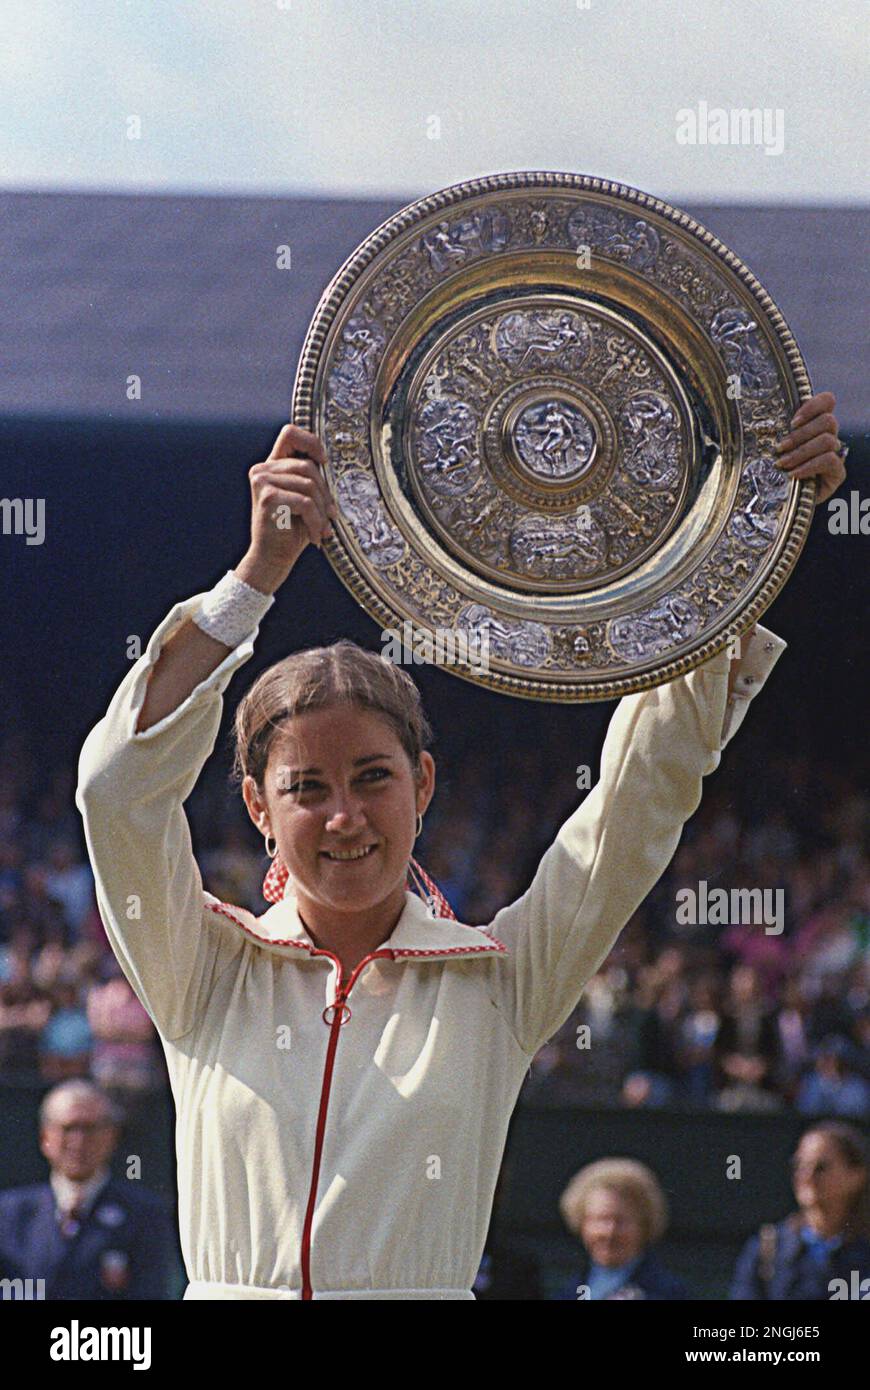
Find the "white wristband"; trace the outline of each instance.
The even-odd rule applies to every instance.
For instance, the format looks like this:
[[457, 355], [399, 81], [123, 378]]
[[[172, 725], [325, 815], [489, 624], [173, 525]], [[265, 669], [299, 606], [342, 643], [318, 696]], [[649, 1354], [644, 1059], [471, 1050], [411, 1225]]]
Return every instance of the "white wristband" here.
[[274, 596], [261, 593], [240, 579], [232, 571], [228, 571], [218, 583], [204, 596], [199, 609], [192, 620], [202, 631], [233, 649], [252, 633], [275, 601]]

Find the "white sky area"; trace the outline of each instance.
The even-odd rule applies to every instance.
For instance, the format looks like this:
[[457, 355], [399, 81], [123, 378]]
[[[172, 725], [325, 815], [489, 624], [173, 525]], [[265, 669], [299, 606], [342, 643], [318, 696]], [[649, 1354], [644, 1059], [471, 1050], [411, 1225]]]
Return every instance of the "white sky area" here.
[[[74, 0], [0, 0], [0, 186], [10, 188], [228, 194], [418, 197], [455, 182], [505, 170], [546, 169], [591, 174], [627, 183], [672, 201], [866, 203], [868, 0], [522, 0]], [[718, 108], [781, 111], [784, 148], [768, 155], [763, 144], [678, 144], [676, 137], [679, 109]], [[130, 115], [141, 120], [141, 139], [127, 138]]]

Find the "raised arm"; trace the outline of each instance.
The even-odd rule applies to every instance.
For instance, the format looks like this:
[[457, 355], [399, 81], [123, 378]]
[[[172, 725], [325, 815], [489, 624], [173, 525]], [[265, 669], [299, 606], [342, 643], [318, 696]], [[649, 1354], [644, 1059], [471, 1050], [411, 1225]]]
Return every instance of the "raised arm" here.
[[[267, 461], [254, 465], [249, 474], [252, 498], [251, 545], [233, 573], [255, 590], [270, 596], [282, 585], [309, 541], [319, 546], [331, 529], [329, 519], [336, 510], [317, 465], [327, 462], [323, 446], [315, 435], [288, 424], [281, 431]], [[149, 677], [145, 698], [136, 726], [137, 733], [145, 731], [173, 711], [222, 663], [231, 648], [201, 630], [189, 618], [166, 642]], [[312, 458], [297, 457], [297, 450], [308, 449]]]
[[237, 934], [224, 930], [216, 914], [205, 914], [201, 876], [193, 854], [188, 823], [182, 807], [215, 743], [221, 719], [223, 693], [237, 667], [250, 658], [262, 615], [308, 542], [321, 543], [332, 505], [317, 461], [295, 456], [294, 450], [323, 453], [316, 437], [288, 425], [280, 434], [269, 458], [250, 469], [252, 501], [251, 546], [233, 572], [246, 586], [251, 618], [230, 646], [196, 625], [214, 626], [225, 584], [176, 604], [150, 638], [143, 655], [128, 672], [104, 716], [86, 738], [80, 756], [76, 803], [82, 815], [100, 911], [112, 947], [136, 993], [165, 1038], [178, 1038], [191, 1029], [214, 981], [242, 947]]
[[703, 778], [718, 766], [722, 751], [742, 723], [750, 700], [758, 693], [786, 643], [759, 625], [734, 663], [724, 651], [686, 676], [621, 700], [611, 720], [603, 748], [599, 781], [560, 829], [553, 845], [545, 853], [530, 887], [521, 898], [497, 914], [489, 930], [508, 946], [508, 955], [491, 964], [493, 1002], [503, 1012], [520, 1046], [531, 1056], [555, 1033], [577, 1003], [584, 987], [610, 951], [620, 931], [666, 869], [677, 847], [683, 825], [700, 803]]

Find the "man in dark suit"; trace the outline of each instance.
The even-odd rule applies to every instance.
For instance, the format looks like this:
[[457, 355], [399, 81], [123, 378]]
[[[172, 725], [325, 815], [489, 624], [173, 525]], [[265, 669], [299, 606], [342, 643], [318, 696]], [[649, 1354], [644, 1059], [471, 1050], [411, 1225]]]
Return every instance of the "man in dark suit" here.
[[0, 1298], [43, 1297], [48, 1300], [140, 1300], [168, 1298], [175, 1239], [170, 1213], [161, 1199], [131, 1181], [114, 1179], [108, 1167], [119, 1137], [120, 1113], [99, 1087], [87, 1080], [74, 1080], [57, 1085], [44, 1098], [40, 1112], [40, 1147], [51, 1168], [49, 1182], [0, 1192], [0, 1277], [4, 1278]]

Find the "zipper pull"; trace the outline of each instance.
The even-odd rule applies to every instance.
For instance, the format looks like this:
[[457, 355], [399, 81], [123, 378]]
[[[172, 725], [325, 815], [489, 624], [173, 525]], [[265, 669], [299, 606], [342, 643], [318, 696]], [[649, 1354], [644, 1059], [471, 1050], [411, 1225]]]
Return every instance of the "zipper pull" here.
[[335, 1010], [341, 1021], [339, 1026], [343, 1026], [352, 1017], [350, 1006], [343, 1000], [337, 998], [334, 1003], [325, 1007], [322, 1013], [323, 1021], [328, 1025], [332, 1025], [335, 1021]]
[[339, 1026], [343, 1026], [352, 1016], [350, 1007], [347, 1002], [348, 986], [343, 985], [337, 990], [333, 1004], [326, 1006], [322, 1013], [323, 1021], [331, 1027], [334, 1023], [337, 1015], [340, 1019]]

